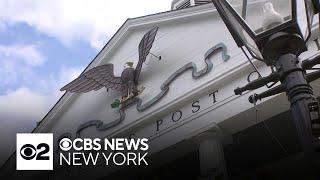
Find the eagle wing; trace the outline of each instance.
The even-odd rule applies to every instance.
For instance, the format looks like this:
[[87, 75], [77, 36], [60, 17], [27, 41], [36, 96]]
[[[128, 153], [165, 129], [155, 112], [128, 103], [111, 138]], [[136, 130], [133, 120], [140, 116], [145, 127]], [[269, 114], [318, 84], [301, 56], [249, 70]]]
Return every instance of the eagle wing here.
[[157, 27], [156, 27], [152, 29], [145, 34], [140, 42], [139, 47], [139, 61], [135, 69], [135, 83], [138, 83], [138, 81], [140, 73], [142, 66], [146, 59], [146, 58], [149, 54], [155, 39], [157, 32], [159, 28]]
[[98, 90], [104, 87], [119, 91], [124, 91], [125, 89], [125, 85], [121, 79], [120, 77], [115, 77], [114, 74], [113, 68], [113, 64], [105, 64], [107, 65], [103, 65], [95, 67], [83, 73], [77, 78], [62, 88], [61, 87], [61, 91], [67, 90], [65, 91], [69, 92], [82, 93], [88, 92], [94, 90]]

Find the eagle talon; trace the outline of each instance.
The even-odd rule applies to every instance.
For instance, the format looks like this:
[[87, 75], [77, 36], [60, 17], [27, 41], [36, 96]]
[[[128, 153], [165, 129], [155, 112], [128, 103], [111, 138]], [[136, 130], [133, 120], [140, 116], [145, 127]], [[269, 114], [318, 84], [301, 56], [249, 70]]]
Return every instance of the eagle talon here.
[[128, 95], [126, 96], [122, 96], [120, 102], [121, 104], [124, 103], [129, 100], [134, 98], [138, 96], [144, 91], [145, 87], [143, 86], [138, 86], [138, 87], [137, 89], [132, 91], [133, 92], [128, 93]]
[[133, 96], [138, 96], [139, 95], [139, 91], [137, 90], [135, 90], [132, 92]]

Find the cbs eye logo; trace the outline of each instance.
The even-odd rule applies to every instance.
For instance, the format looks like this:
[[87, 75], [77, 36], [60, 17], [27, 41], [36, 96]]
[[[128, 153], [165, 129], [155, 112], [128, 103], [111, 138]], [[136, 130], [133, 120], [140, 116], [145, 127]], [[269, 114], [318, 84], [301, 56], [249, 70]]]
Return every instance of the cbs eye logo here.
[[31, 160], [35, 158], [36, 156], [36, 160], [49, 160], [49, 156], [47, 155], [50, 149], [49, 145], [45, 143], [40, 143], [37, 147], [38, 148], [34, 148], [36, 147], [30, 144], [25, 144], [20, 150], [20, 154], [23, 159], [27, 160]]
[[65, 151], [69, 151], [72, 147], [72, 141], [68, 138], [64, 138], [60, 140], [59, 145], [61, 150]]
[[16, 153], [17, 161], [17, 170], [53, 170], [53, 134], [17, 134], [17, 149]]

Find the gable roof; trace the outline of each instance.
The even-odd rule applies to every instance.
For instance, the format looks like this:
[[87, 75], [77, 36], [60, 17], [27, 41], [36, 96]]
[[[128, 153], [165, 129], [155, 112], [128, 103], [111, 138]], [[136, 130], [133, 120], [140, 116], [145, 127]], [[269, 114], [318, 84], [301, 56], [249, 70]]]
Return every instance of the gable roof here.
[[[124, 40], [127, 34], [131, 31], [137, 28], [147, 26], [152, 26], [155, 24], [159, 24], [167, 22], [175, 21], [179, 19], [198, 16], [214, 12], [214, 8], [213, 4], [204, 4], [206, 5], [201, 5], [179, 10], [168, 11], [134, 18], [128, 18], [117, 31], [113, 36], [101, 50], [93, 59], [85, 69], [82, 73], [86, 72], [87, 70], [100, 64], [102, 60], [101, 56], [108, 53], [112, 52], [113, 48], [123, 40]], [[57, 115], [67, 106], [69, 102], [76, 98], [80, 94], [68, 93], [66, 92], [57, 102], [44, 117], [41, 121], [38, 122], [36, 127], [33, 129], [32, 133], [41, 131], [49, 121]]]

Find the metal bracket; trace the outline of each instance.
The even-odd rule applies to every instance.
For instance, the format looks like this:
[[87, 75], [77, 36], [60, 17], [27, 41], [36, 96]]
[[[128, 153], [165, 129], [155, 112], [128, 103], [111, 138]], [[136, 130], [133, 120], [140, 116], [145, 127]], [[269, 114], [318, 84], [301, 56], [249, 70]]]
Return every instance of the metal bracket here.
[[279, 85], [260, 94], [255, 94], [249, 97], [249, 102], [252, 103], [257, 102], [255, 101], [262, 100], [264, 98], [269, 97], [274, 95], [279, 94], [285, 91], [285, 87], [283, 85]]
[[[280, 80], [280, 74], [274, 71], [270, 75], [266, 77], [262, 77], [256, 80], [250, 82], [245, 86], [236, 88], [234, 91], [236, 95], [241, 95], [244, 91], [253, 90], [264, 86], [271, 82], [273, 82], [272, 86], [268, 86], [271, 87], [275, 84]], [[264, 92], [260, 94], [255, 94], [250, 96], [249, 99], [249, 103], [253, 103], [264, 98], [284, 92], [285, 90], [284, 86], [280, 85], [279, 85]], [[318, 55], [312, 57], [307, 60], [303, 61], [301, 65], [302, 66], [302, 70], [307, 71], [305, 70], [310, 70], [315, 66], [319, 64], [320, 64], [320, 54], [316, 54]], [[320, 78], [320, 70], [316, 71], [306, 74], [306, 78], [308, 83], [309, 83], [316, 80]]]
[[262, 87], [271, 82], [277, 83], [280, 79], [280, 77], [278, 73], [276, 72], [274, 72], [269, 75], [270, 76], [264, 77], [262, 77], [256, 80], [249, 82], [246, 86], [242, 87], [239, 87], [234, 90], [235, 94], [237, 95], [241, 95], [244, 91], [253, 90], [257, 89], [258, 88]]

